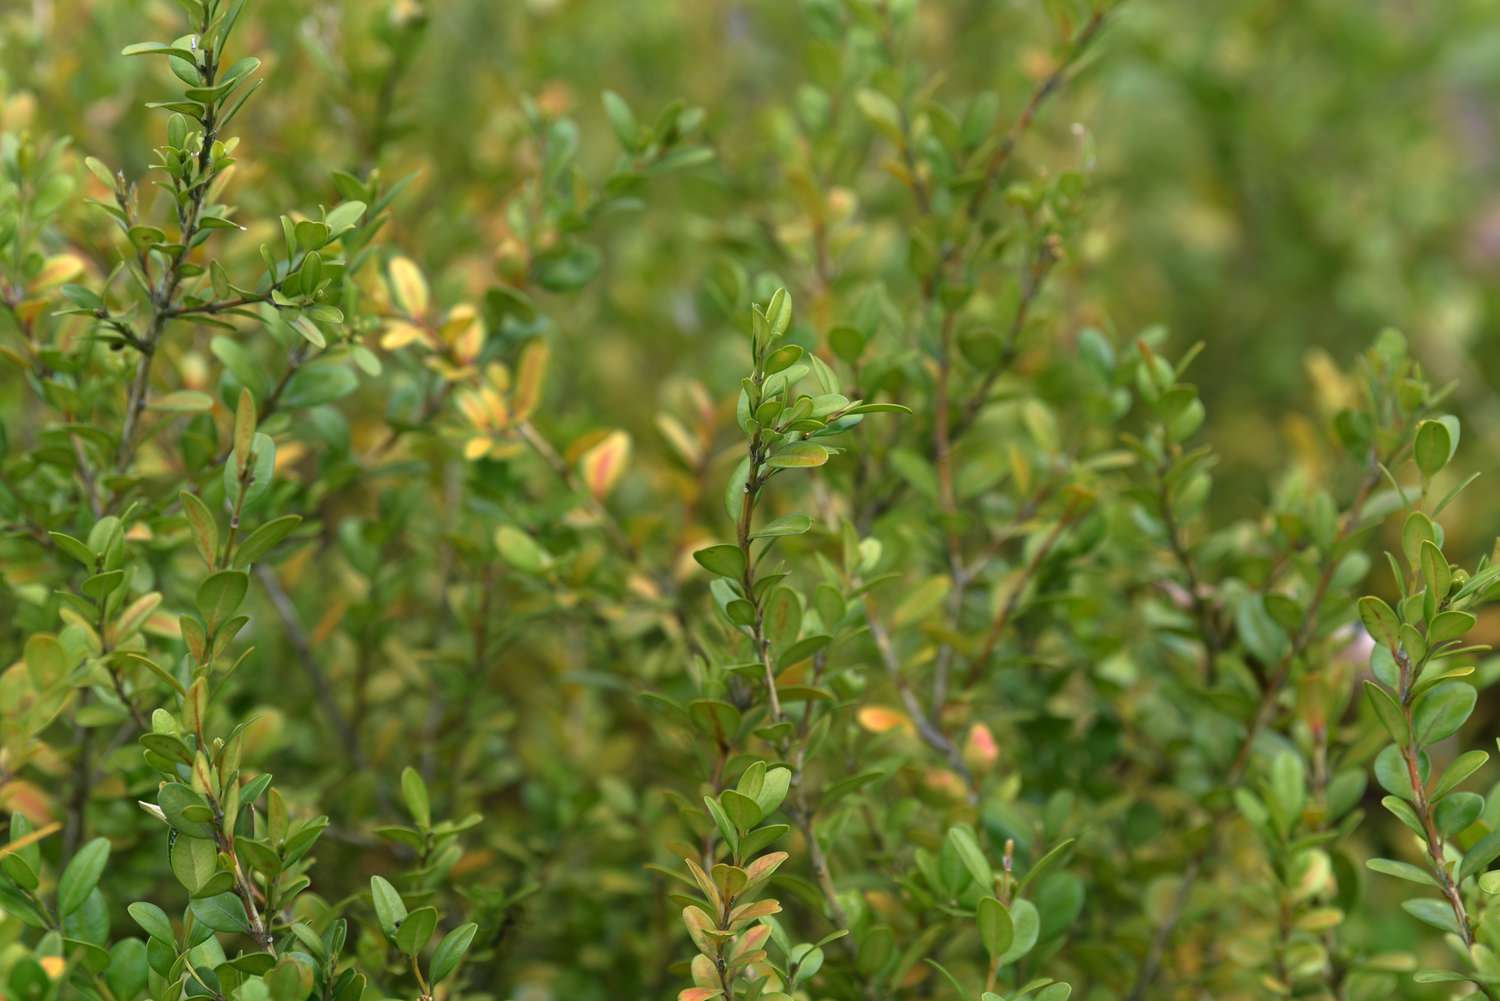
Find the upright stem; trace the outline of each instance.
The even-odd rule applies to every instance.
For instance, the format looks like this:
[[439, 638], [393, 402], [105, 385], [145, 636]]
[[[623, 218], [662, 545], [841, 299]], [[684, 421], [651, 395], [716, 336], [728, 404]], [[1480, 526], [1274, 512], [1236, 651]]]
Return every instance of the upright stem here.
[[1215, 666], [1219, 650], [1219, 634], [1213, 618], [1213, 611], [1205, 594], [1191, 551], [1181, 537], [1181, 532], [1173, 507], [1165, 469], [1160, 472], [1158, 487], [1158, 498], [1162, 511], [1162, 518], [1171, 552], [1181, 568], [1187, 583], [1190, 602], [1198, 621], [1200, 638], [1204, 646], [1204, 675], [1207, 683], [1212, 684], [1215, 676]]
[[[1383, 463], [1378, 455], [1372, 455], [1365, 474], [1334, 539], [1325, 551], [1319, 576], [1296, 636], [1268, 679], [1255, 714], [1225, 776], [1223, 789], [1236, 788], [1248, 767], [1254, 745], [1261, 731], [1269, 724], [1277, 702], [1296, 661], [1316, 634], [1318, 617], [1338, 564], [1335, 554], [1358, 526], [1364, 506], [1380, 477]], [[1210, 840], [1196, 851], [1184, 869], [1175, 898], [1166, 918], [1158, 928], [1138, 969], [1135, 983], [1127, 1001], [1145, 1001], [1159, 972], [1164, 954], [1204, 865], [1214, 846]], [[1212, 821], [1216, 825], [1233, 813], [1233, 808], [1217, 810]]]
[[[196, 159], [196, 168], [186, 202], [178, 207], [181, 251], [170, 261], [150, 296], [151, 315], [147, 333], [137, 346], [140, 354], [127, 399], [125, 416], [115, 463], [116, 471], [123, 472], [128, 469], [138, 447], [139, 423], [146, 406], [153, 360], [166, 324], [174, 314], [174, 301], [182, 279], [182, 267], [191, 251], [199, 231], [203, 205], [215, 176], [210, 171], [218, 129], [215, 105], [209, 103], [202, 122], [202, 144]], [[204, 63], [201, 69], [204, 88], [214, 88], [219, 70], [219, 53], [210, 47], [204, 50]], [[198, 36], [205, 39], [209, 27], [206, 14]]]
[[[751, 533], [755, 505], [759, 489], [763, 482], [762, 467], [764, 460], [761, 433], [757, 427], [750, 440], [748, 452], [749, 463], [746, 482], [736, 526], [737, 544], [741, 554], [744, 567], [741, 582], [747, 601], [753, 606], [752, 639], [757, 658], [762, 665], [768, 692], [768, 702], [773, 723], [781, 722], [783, 717], [773, 664], [770, 657], [769, 642], [764, 630], [764, 610], [755, 592], [755, 568], [751, 548]], [[755, 377], [758, 386], [762, 380], [758, 370]]]

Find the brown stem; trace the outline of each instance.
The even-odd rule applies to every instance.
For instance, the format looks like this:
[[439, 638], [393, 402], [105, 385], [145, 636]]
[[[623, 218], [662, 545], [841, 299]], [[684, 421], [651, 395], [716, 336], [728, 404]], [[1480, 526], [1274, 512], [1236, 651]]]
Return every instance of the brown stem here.
[[321, 665], [312, 647], [311, 641], [302, 625], [297, 609], [273, 570], [265, 564], [258, 564], [254, 569], [271, 601], [299, 663], [311, 683], [320, 708], [337, 735], [351, 763], [357, 768], [363, 768], [363, 758], [356, 731], [340, 708]]
[[736, 524], [737, 543], [744, 567], [741, 582], [746, 599], [755, 609], [751, 625], [752, 639], [758, 659], [763, 668], [768, 694], [768, 702], [773, 723], [779, 723], [783, 718], [774, 667], [770, 657], [769, 642], [764, 630], [764, 611], [755, 593], [754, 563], [751, 550], [751, 531], [757, 494], [763, 481], [761, 474], [762, 453], [760, 430], [756, 428], [749, 445], [749, 467], [739, 515]]
[[[186, 205], [180, 208], [178, 214], [182, 250], [170, 263], [150, 296], [152, 313], [149, 330], [139, 346], [140, 355], [127, 400], [126, 413], [115, 464], [117, 473], [127, 470], [136, 452], [140, 418], [146, 406], [152, 362], [167, 321], [172, 317], [173, 303], [182, 278], [182, 270], [199, 230], [203, 205], [214, 177], [209, 171], [218, 129], [214, 106], [210, 104], [203, 120], [202, 144], [196, 160], [195, 182], [189, 192]], [[214, 87], [219, 68], [217, 52], [211, 47], [206, 50], [202, 73], [205, 89]]]
[[965, 763], [959, 750], [930, 717], [917, 698], [906, 679], [889, 633], [877, 617], [870, 597], [867, 593], [864, 598], [864, 606], [870, 630], [883, 664], [920, 736], [929, 746], [943, 754], [949, 765], [965, 782], [969, 803], [978, 803], [978, 787], [975, 777]]
[[1204, 646], [1204, 674], [1208, 684], [1212, 684], [1215, 676], [1215, 666], [1220, 644], [1218, 629], [1214, 622], [1213, 611], [1207, 598], [1191, 552], [1182, 538], [1179, 525], [1172, 505], [1164, 469], [1158, 483], [1158, 497], [1169, 546], [1187, 581], [1190, 600], [1198, 622], [1200, 639]]
[[971, 221], [977, 219], [982, 213], [986, 200], [993, 189], [1000, 173], [1009, 161], [1023, 136], [1033, 123], [1045, 102], [1065, 84], [1068, 73], [1078, 58], [1103, 27], [1107, 18], [1115, 7], [1097, 9], [1069, 42], [1067, 50], [1055, 69], [1038, 84], [1029, 97], [1020, 114], [986, 162], [983, 180], [975, 190], [966, 207], [966, 214]]
[[[1372, 455], [1367, 471], [1333, 541], [1327, 549], [1317, 583], [1298, 632], [1267, 683], [1256, 711], [1226, 775], [1223, 787], [1231, 790], [1238, 785], [1248, 767], [1253, 746], [1259, 734], [1269, 723], [1279, 696], [1297, 659], [1315, 635], [1318, 615], [1337, 567], [1334, 554], [1358, 525], [1363, 507], [1380, 478], [1382, 463], [1379, 457]], [[1135, 984], [1127, 1001], [1145, 1001], [1160, 970], [1161, 961], [1191, 891], [1212, 848], [1209, 841], [1194, 856], [1184, 871], [1176, 905], [1158, 928], [1138, 970]], [[1232, 808], [1216, 811], [1215, 826], [1232, 812]]]
[[530, 421], [522, 421], [516, 427], [517, 432], [539, 457], [543, 459], [565, 486], [583, 498], [585, 504], [603, 527], [611, 540], [631, 562], [639, 560], [639, 552], [622, 527], [605, 505], [587, 488], [579, 485], [572, 468]]
[[955, 441], [971, 428], [989, 399], [990, 394], [999, 378], [1010, 366], [1018, 350], [1021, 335], [1029, 318], [1032, 307], [1059, 257], [1058, 251], [1052, 240], [1043, 240], [1035, 249], [1021, 285], [1021, 294], [1007, 332], [1005, 346], [998, 361], [987, 370], [979, 385], [966, 401], [954, 426], [953, 435]]
[[979, 654], [972, 660], [966, 680], [967, 684], [972, 685], [978, 681], [980, 673], [989, 662], [1008, 625], [1015, 613], [1025, 591], [1066, 530], [1077, 520], [1077, 511], [1070, 511], [1060, 518], [1037, 548], [1023, 570], [1020, 578], [1015, 581], [998, 609]]

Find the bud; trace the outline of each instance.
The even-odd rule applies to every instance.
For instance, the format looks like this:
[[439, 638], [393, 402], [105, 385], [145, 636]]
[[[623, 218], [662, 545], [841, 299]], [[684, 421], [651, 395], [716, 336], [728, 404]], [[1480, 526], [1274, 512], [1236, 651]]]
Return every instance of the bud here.
[[975, 774], [984, 774], [993, 768], [999, 758], [999, 750], [991, 730], [984, 723], [974, 723], [969, 730], [963, 751], [964, 762]]

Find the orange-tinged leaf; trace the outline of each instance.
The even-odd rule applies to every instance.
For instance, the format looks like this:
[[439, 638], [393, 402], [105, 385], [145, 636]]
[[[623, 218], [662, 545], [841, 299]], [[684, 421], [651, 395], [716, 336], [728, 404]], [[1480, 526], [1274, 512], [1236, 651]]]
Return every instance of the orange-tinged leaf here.
[[144, 626], [144, 631], [163, 638], [176, 639], [181, 638], [181, 627], [179, 617], [171, 612], [159, 609], [150, 614]]
[[771, 899], [767, 899], [740, 905], [733, 910], [730, 915], [729, 927], [733, 930], [759, 918], [779, 913], [782, 909], [778, 901]]
[[623, 473], [629, 458], [631, 442], [627, 432], [617, 430], [612, 432], [582, 456], [580, 462], [585, 484], [594, 497], [601, 499], [609, 494]]
[[879, 706], [867, 706], [860, 709], [857, 717], [861, 726], [870, 732], [882, 733], [897, 729], [911, 729], [911, 724], [906, 715], [896, 709]]
[[744, 867], [748, 877], [747, 888], [756, 886], [774, 873], [779, 866], [789, 858], [789, 853], [782, 851], [777, 851], [760, 856]]
[[68, 251], [48, 258], [40, 271], [32, 281], [32, 288], [39, 289], [68, 281], [82, 272], [85, 267], [85, 261], [78, 255]]
[[0, 810], [20, 813], [39, 828], [52, 822], [54, 810], [52, 800], [42, 789], [30, 782], [22, 780], [15, 780], [0, 787]]
[[717, 988], [696, 987], [685, 989], [679, 992], [678, 1001], [705, 1001], [722, 995], [722, 990]]
[[0, 846], [0, 859], [23, 849], [29, 845], [40, 841], [63, 828], [61, 822], [54, 821]]
[[[737, 957], [758, 949], [764, 944], [771, 934], [771, 926], [766, 924], [758, 924], [753, 928], [749, 929], [739, 937], [732, 951], [732, 955]], [[764, 903], [776, 903], [773, 901], [765, 901]], [[777, 904], [776, 911], [781, 910]]]

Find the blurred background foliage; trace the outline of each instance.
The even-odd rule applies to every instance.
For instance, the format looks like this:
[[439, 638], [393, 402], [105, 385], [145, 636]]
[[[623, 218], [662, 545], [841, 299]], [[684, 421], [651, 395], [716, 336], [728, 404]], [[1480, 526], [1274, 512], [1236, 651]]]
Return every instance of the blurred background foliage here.
[[[1205, 342], [1199, 383], [1212, 413], [1214, 443], [1228, 461], [1219, 502], [1243, 514], [1264, 491], [1253, 487], [1308, 435], [1297, 404], [1328, 357], [1344, 362], [1382, 325], [1402, 328], [1437, 381], [1461, 378], [1462, 410], [1493, 416], [1500, 371], [1496, 284], [1500, 269], [1500, 23], [1487, 0], [1442, 3], [1230, 0], [1212, 4], [1138, 3], [1122, 17], [1082, 83], [1059, 97], [1030, 156], [1091, 158], [1104, 181], [1105, 209], [1093, 212], [1067, 276], [1074, 311], [1127, 331], [1162, 322], [1179, 343]], [[809, 37], [798, 4], [446, 0], [424, 12], [413, 3], [267, 1], [258, 6], [246, 44], [267, 56], [265, 96], [249, 108], [244, 134], [277, 138], [255, 154], [242, 196], [250, 209], [327, 188], [328, 168], [380, 165], [389, 177], [420, 171], [396, 218], [396, 238], [456, 291], [482, 289], [507, 249], [503, 205], [535, 157], [517, 103], [524, 93], [579, 119], [584, 160], [602, 168], [615, 153], [596, 94], [611, 88], [645, 111], [678, 94], [707, 109], [720, 165], [652, 192], [653, 213], [620, 217], [607, 229], [606, 280], [565, 317], [564, 334], [608, 354], [596, 371], [575, 373], [588, 390], [617, 401], [671, 381], [651, 343], [623, 332], [655, 329], [681, 371], [701, 372], [709, 320], [694, 301], [706, 266], [704, 243], [754, 241], [753, 220], [724, 210], [784, 180], [777, 167], [788, 124], [777, 120], [807, 72], [834, 71], [835, 40]], [[136, 175], [147, 152], [130, 140], [148, 126], [150, 64], [115, 58], [119, 40], [143, 19], [171, 23], [173, 3], [11, 0], [1, 11], [9, 117], [36, 116], [37, 123]], [[1045, 3], [958, 0], [921, 9], [920, 47], [954, 90], [1015, 93], [1045, 67]], [[1461, 518], [1475, 542], [1492, 534], [1494, 518]], [[1495, 447], [1493, 433], [1463, 446], [1477, 458]]]
[[[1491, 474], [1500, 426], [1500, 20], [1487, 0], [1347, 0], [1132, 1], [1028, 139], [1026, 172], [1083, 168], [1096, 178], [1095, 200], [1044, 298], [1044, 320], [1065, 340], [1096, 324], [1123, 342], [1148, 324], [1166, 325], [1176, 352], [1203, 341], [1193, 373], [1209, 412], [1208, 435], [1223, 458], [1212, 503], [1225, 519], [1257, 512], [1289, 466], [1323, 474], [1315, 441], [1321, 408], [1343, 392], [1337, 373], [1381, 326], [1402, 327], [1436, 383], [1461, 378], [1456, 407], [1468, 428], [1457, 465]], [[244, 138], [235, 192], [247, 219], [266, 220], [227, 248], [249, 262], [282, 206], [335, 202], [331, 169], [415, 177], [396, 203], [386, 239], [422, 265], [438, 302], [478, 301], [525, 256], [511, 217], [545, 152], [522, 114], [522, 96], [574, 119], [584, 174], [603, 177], [621, 155], [597, 95], [614, 89], [648, 122], [675, 95], [707, 110], [703, 131], [718, 160], [646, 185], [647, 212], [612, 212], [589, 232], [601, 272], [580, 295], [538, 295], [554, 346], [548, 421], [571, 441], [606, 419], [631, 431], [641, 479], [625, 479], [615, 500], [638, 534], [691, 519], [696, 489], [655, 426], [659, 411], [705, 414], [711, 426], [743, 373], [741, 318], [716, 302], [716, 263], [727, 254], [796, 288], [810, 265], [788, 200], [808, 171], [839, 169], [804, 149], [788, 108], [816, 115], [803, 84], [837, 82], [842, 39], [818, 29], [820, 0], [805, 3], [638, 0], [259, 1], [238, 44], [265, 59], [263, 90], [235, 128]], [[498, 951], [516, 997], [602, 997], [599, 974], [664, 993], [678, 940], [641, 941], [634, 900], [650, 890], [639, 830], [669, 826], [661, 796], [633, 786], [641, 729], [603, 724], [629, 696], [602, 668], [580, 671], [575, 623], [527, 620], [525, 593], [511, 595], [513, 636], [482, 638], [504, 648], [492, 685], [450, 690], [467, 703], [447, 734], [422, 749], [457, 777], [435, 797], [526, 821], [491, 825], [457, 872], [500, 871], [496, 920], [515, 924]], [[426, 657], [469, 642], [459, 620], [429, 619], [413, 632], [379, 595], [415, 551], [428, 575], [449, 513], [424, 508], [437, 464], [400, 467], [360, 491], [341, 493], [329, 458], [324, 530], [342, 540], [339, 561], [320, 568], [310, 548], [281, 567], [290, 589], [337, 585], [341, 595], [305, 625], [341, 678], [358, 675], [375, 730], [365, 741], [370, 766], [404, 763], [411, 714], [375, 712], [433, 684]], [[160, 66], [116, 56], [125, 42], [171, 35], [179, 15], [171, 0], [0, 0], [0, 126], [72, 137], [75, 149], [142, 176]], [[911, 43], [954, 91], [1022, 95], [1048, 71], [1053, 4], [952, 0], [922, 5]], [[336, 818], [334, 834], [362, 844], [339, 820], [383, 809], [367, 773], [316, 769], [324, 732], [294, 710], [302, 681], [275, 665], [295, 652], [272, 644], [257, 655], [266, 668], [242, 698], [260, 707], [261, 755]], [[1484, 481], [1454, 505], [1449, 552], [1486, 549], [1500, 522]], [[898, 211], [859, 234], [869, 271], [902, 254]], [[1409, 943], [1413, 930], [1373, 909], [1355, 934]], [[906, 198], [869, 160], [855, 199]], [[824, 327], [837, 291], [799, 289], [799, 308]], [[80, 209], [59, 223], [84, 248], [96, 220]], [[1143, 808], [1129, 827], [1140, 846], [1160, 831], [1161, 817]], [[0, 373], [0, 415], [11, 421], [19, 375]], [[549, 887], [546, 907], [503, 907], [542, 882]], [[347, 431], [369, 448], [388, 426], [375, 420]], [[653, 509], [664, 488], [685, 496], [684, 511]], [[491, 336], [529, 337], [538, 331], [513, 319]], [[720, 483], [729, 468], [710, 455], [699, 474]], [[400, 539], [380, 535], [392, 510], [407, 527]], [[528, 683], [549, 670], [567, 671], [557, 686]], [[630, 666], [644, 680], [666, 669], [648, 661]], [[483, 491], [462, 516], [485, 517]], [[471, 804], [460, 785], [487, 790]]]

